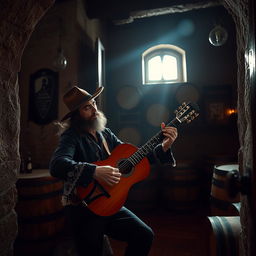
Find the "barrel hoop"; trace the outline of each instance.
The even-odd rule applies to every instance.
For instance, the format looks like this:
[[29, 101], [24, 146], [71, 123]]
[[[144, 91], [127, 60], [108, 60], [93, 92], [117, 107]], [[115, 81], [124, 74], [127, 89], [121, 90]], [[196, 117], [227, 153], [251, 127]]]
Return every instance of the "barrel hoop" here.
[[238, 171], [236, 169], [230, 170], [225, 170], [217, 169], [215, 166], [214, 171], [214, 173], [221, 176], [226, 176], [229, 172], [236, 171]]
[[225, 236], [224, 231], [218, 216], [214, 217], [210, 217], [210, 221], [212, 225], [213, 231], [214, 229], [214, 233], [216, 236], [216, 242], [217, 240], [216, 246], [217, 252], [217, 256], [221, 256], [226, 255], [226, 249]]
[[228, 246], [229, 247], [230, 255], [234, 256], [238, 256], [237, 253], [238, 255], [236, 248], [236, 241], [234, 233], [232, 229], [232, 227], [230, 223], [229, 223], [225, 217], [221, 217], [222, 221], [226, 228], [228, 235], [228, 237], [226, 237]]
[[27, 187], [32, 187], [43, 186], [53, 184], [59, 183], [61, 182], [60, 180], [55, 178], [47, 179], [37, 178], [39, 179], [33, 179], [33, 181], [32, 183], [30, 179], [21, 179], [17, 181], [17, 186], [18, 188]]
[[216, 186], [217, 187], [221, 188], [225, 188], [225, 182], [223, 181], [221, 181], [213, 177], [212, 180], [212, 184]]
[[18, 215], [18, 222], [24, 224], [38, 224], [47, 222], [54, 221], [57, 219], [59, 219], [64, 216], [64, 209], [62, 209], [58, 211], [50, 214], [38, 216], [23, 217]]
[[20, 195], [19, 193], [18, 198], [19, 201], [36, 200], [42, 200], [52, 198], [59, 195], [62, 195], [63, 191], [63, 189], [59, 189], [61, 190], [58, 190], [47, 193], [35, 195]]
[[228, 172], [227, 170], [222, 170], [214, 168], [214, 173], [221, 176], [226, 176]]
[[210, 201], [211, 203], [220, 209], [226, 210], [230, 207], [231, 203], [229, 202], [214, 198], [215, 197], [211, 196]]

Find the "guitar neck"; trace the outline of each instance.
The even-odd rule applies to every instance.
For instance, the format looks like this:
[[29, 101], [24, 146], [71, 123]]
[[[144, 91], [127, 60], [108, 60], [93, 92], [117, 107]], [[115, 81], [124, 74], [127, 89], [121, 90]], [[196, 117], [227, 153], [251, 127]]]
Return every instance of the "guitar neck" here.
[[[156, 134], [150, 139], [142, 146], [132, 155], [127, 159], [134, 167], [137, 164], [145, 157], [151, 152], [152, 152], [155, 147], [160, 143], [161, 143], [164, 137], [162, 133], [162, 131], [160, 131]], [[170, 122], [166, 125], [169, 126], [178, 127], [181, 123], [181, 121], [176, 117]]]

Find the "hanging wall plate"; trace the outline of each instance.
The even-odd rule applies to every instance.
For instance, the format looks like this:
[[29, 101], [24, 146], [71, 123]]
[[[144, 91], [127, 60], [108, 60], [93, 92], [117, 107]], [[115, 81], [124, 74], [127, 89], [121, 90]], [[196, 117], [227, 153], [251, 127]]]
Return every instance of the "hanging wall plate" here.
[[220, 46], [224, 45], [227, 40], [228, 36], [226, 29], [219, 25], [217, 25], [210, 31], [209, 36], [209, 42], [214, 46]]
[[36, 72], [30, 76], [29, 99], [29, 120], [33, 121], [38, 124], [42, 125], [47, 124], [58, 118], [58, 72], [55, 72], [49, 69], [41, 69]]

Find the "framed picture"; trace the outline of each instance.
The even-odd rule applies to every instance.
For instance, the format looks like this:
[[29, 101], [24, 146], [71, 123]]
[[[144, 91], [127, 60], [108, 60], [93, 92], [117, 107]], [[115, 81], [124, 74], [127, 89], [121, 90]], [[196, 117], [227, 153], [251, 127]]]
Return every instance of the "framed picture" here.
[[232, 86], [230, 85], [217, 85], [215, 86], [208, 86], [204, 88], [203, 99], [204, 97], [205, 116], [205, 120], [208, 125], [227, 125], [229, 122], [229, 117], [228, 110], [232, 108]]
[[41, 125], [47, 124], [58, 118], [58, 73], [53, 71], [49, 69], [41, 69], [36, 72], [30, 76], [29, 97], [29, 120]]

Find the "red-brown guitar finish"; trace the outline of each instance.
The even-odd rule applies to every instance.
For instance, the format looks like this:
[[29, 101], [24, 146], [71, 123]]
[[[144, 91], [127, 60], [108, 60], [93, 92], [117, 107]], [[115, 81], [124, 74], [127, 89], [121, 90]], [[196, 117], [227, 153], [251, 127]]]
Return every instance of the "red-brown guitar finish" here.
[[[150, 165], [148, 159], [144, 157], [128, 174], [122, 174], [120, 181], [118, 184], [112, 186], [102, 183], [100, 183], [108, 193], [111, 197], [102, 196], [91, 202], [87, 206], [91, 211], [97, 215], [102, 216], [109, 216], [115, 214], [123, 206], [125, 202], [131, 186], [140, 181], [144, 179], [149, 175], [150, 169]], [[100, 166], [108, 165], [113, 167], [117, 167], [120, 160], [128, 158], [139, 149], [131, 144], [120, 144], [112, 151], [111, 155], [108, 159], [101, 161], [93, 163]], [[81, 186], [77, 188], [77, 193], [79, 198], [82, 199], [86, 197], [90, 192], [95, 183], [93, 181], [90, 185], [85, 188]]]
[[[122, 175], [119, 183], [113, 186], [102, 183], [99, 183], [107, 193], [104, 195], [98, 187], [94, 190], [96, 182], [93, 182], [86, 187], [77, 187], [77, 195], [88, 208], [97, 215], [102, 216], [107, 216], [115, 214], [122, 207], [126, 200], [130, 187], [136, 183], [144, 179], [149, 175], [150, 169], [149, 161], [146, 157], [164, 138], [162, 131], [160, 131], [141, 147], [138, 150], [135, 146], [128, 144], [121, 144], [114, 149], [109, 158], [103, 161], [96, 162], [95, 164], [101, 166], [107, 165], [118, 168]], [[172, 126], [176, 127], [184, 122], [188, 123], [198, 116], [198, 106], [192, 103], [184, 103], [175, 111], [176, 117], [166, 126]]]

